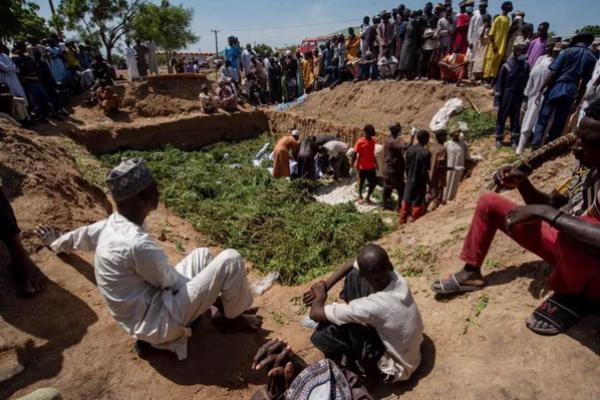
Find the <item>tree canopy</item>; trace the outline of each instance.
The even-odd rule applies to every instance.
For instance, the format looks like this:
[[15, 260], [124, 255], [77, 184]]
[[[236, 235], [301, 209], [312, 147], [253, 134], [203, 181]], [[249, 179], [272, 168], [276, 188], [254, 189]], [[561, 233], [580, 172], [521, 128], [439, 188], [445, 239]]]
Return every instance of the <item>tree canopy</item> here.
[[581, 28], [582, 29], [577, 30], [577, 33], [584, 32], [590, 33], [594, 35], [596, 37], [600, 37], [600, 25], [587, 25]]
[[59, 14], [64, 18], [67, 28], [77, 31], [82, 39], [98, 37], [106, 49], [106, 57], [109, 61], [112, 55], [112, 51], [118, 41], [129, 31], [133, 17], [140, 6], [140, 0], [134, 0], [130, 2], [126, 0], [61, 0], [59, 8]]
[[33, 38], [39, 40], [47, 38], [50, 34], [50, 30], [45, 19], [39, 15], [39, 6], [31, 1], [23, 0], [13, 0], [0, 3], [0, 40], [5, 41], [13, 41], [24, 40], [28, 38]]
[[150, 40], [156, 43], [156, 45], [168, 52], [180, 49], [185, 47], [189, 44], [196, 42], [198, 38], [191, 30], [191, 26], [193, 15], [193, 9], [186, 9], [182, 5], [176, 6], [171, 5], [169, 1], [163, 0], [160, 5], [149, 3], [142, 3], [132, 22], [132, 30], [136, 37], [142, 40]]
[[254, 51], [258, 54], [269, 57], [273, 54], [273, 49], [269, 46], [263, 43], [262, 43], [255, 46], [254, 47]]

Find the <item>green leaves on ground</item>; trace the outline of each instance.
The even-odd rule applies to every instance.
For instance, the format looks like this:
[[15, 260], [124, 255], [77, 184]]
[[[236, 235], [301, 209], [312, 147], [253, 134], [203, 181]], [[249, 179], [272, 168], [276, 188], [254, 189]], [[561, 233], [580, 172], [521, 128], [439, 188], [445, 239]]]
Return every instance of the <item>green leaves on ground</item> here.
[[264, 168], [255, 168], [251, 162], [255, 154], [265, 142], [274, 142], [275, 138], [265, 135], [260, 138], [235, 144], [222, 143], [198, 152], [186, 152], [169, 147], [163, 151], [129, 152], [103, 157], [103, 161], [108, 165], [115, 165], [124, 157], [140, 156], [145, 159], [159, 183], [163, 202], [172, 210], [191, 222], [197, 229], [219, 245], [237, 249], [262, 272], [279, 271], [283, 284], [297, 284], [306, 282], [329, 271], [350, 257], [354, 257], [362, 246], [377, 239], [385, 233], [387, 229], [379, 214], [360, 214], [351, 203], [333, 206], [315, 202], [311, 194], [318, 183], [303, 181], [274, 180]]
[[449, 133], [458, 128], [458, 122], [465, 122], [468, 126], [468, 132], [465, 133], [467, 139], [471, 140], [483, 137], [488, 136], [494, 132], [496, 125], [496, 120], [491, 114], [485, 113], [480, 113], [471, 108], [467, 108], [459, 114], [451, 118], [449, 126]]

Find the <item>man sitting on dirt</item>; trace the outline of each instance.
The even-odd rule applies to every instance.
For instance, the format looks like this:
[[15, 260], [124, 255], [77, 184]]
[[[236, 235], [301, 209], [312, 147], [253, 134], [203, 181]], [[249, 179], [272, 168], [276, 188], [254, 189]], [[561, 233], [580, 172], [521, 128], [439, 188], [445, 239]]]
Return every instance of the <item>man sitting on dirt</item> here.
[[115, 92], [113, 86], [106, 86], [98, 89], [97, 96], [98, 105], [99, 105], [105, 115], [109, 115], [118, 112], [121, 105], [122, 100], [120, 96]]
[[233, 112], [238, 110], [237, 105], [238, 104], [237, 93], [234, 86], [232, 82], [229, 78], [221, 78], [218, 82], [218, 86], [217, 93], [219, 101], [219, 107], [224, 110], [229, 112]]
[[[10, 203], [2, 191], [0, 189], [0, 267], [8, 266], [18, 286], [18, 294], [27, 297], [33, 296], [44, 289], [47, 279], [45, 276], [30, 258], [23, 246], [20, 239], [20, 231], [12, 208]], [[7, 249], [9, 254], [6, 254]]]
[[[350, 261], [326, 280], [315, 283], [303, 297], [304, 303], [311, 306], [310, 319], [320, 323], [311, 337], [312, 342], [328, 358], [363, 375], [376, 378], [381, 377], [388, 383], [407, 380], [420, 364], [421, 360], [420, 346], [422, 341], [423, 323], [417, 307], [407, 283], [394, 269], [385, 250], [377, 245], [367, 245], [360, 252], [356, 261]], [[346, 278], [340, 296], [346, 303], [336, 303], [325, 305], [328, 291], [342, 278]]]
[[522, 172], [509, 166], [498, 170], [496, 181], [505, 188], [517, 188], [527, 205], [518, 206], [500, 195], [489, 193], [480, 197], [460, 258], [466, 263], [460, 271], [433, 283], [432, 290], [440, 294], [450, 294], [478, 290], [485, 286], [486, 282], [481, 273], [481, 267], [497, 231], [501, 230], [520, 245], [539, 256], [554, 268], [547, 282], [554, 294], [535, 310], [526, 323], [531, 330], [539, 334], [552, 335], [562, 333], [574, 324], [600, 300], [600, 200], [599, 196], [600, 176], [600, 98], [586, 108], [586, 115], [576, 132], [577, 139], [572, 150], [580, 165], [573, 178], [560, 189], [548, 194], [538, 191]]
[[210, 94], [209, 91], [208, 85], [202, 84], [200, 91], [199, 98], [203, 112], [207, 114], [211, 114], [216, 112], [218, 107], [218, 99]]
[[118, 210], [107, 219], [66, 234], [53, 241], [55, 235], [49, 227], [38, 228], [44, 243], [57, 253], [68, 253], [74, 250], [95, 250], [95, 274], [98, 287], [112, 315], [123, 329], [133, 337], [154, 347], [174, 351], [180, 360], [187, 358], [187, 341], [191, 334], [190, 324], [209, 310], [214, 323], [229, 330], [256, 331], [262, 324], [262, 317], [255, 315], [256, 309], [250, 309], [253, 299], [247, 280], [243, 259], [237, 251], [229, 249], [222, 252], [214, 259], [209, 249], [203, 248], [195, 250], [174, 267], [170, 265], [167, 256], [142, 228], [146, 217], [158, 207], [159, 195], [156, 183], [142, 159], [134, 158], [122, 162], [107, 175], [107, 183]]

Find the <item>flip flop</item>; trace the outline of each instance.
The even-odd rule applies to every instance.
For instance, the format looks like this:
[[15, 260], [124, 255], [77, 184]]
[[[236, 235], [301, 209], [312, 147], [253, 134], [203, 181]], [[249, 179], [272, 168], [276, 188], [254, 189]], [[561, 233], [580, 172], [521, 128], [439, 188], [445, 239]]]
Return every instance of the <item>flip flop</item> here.
[[485, 281], [480, 285], [469, 285], [462, 283], [462, 284], [457, 281], [455, 274], [451, 274], [445, 279], [441, 278], [433, 282], [431, 286], [431, 290], [435, 293], [444, 295], [471, 292], [481, 290], [486, 286]]
[[[588, 311], [587, 300], [580, 295], [563, 295], [555, 293], [541, 304], [533, 313], [526, 322], [526, 326], [534, 332], [541, 335], [550, 336], [556, 335], [564, 332], [577, 323]], [[535, 326], [538, 321], [546, 321], [552, 325], [547, 328], [540, 328]]]

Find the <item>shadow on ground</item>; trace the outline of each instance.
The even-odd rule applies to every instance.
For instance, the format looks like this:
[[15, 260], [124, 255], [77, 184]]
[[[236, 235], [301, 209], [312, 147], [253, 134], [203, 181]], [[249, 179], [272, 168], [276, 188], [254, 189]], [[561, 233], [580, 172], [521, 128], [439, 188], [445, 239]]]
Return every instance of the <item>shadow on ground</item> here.
[[421, 364], [408, 381], [386, 386], [380, 385], [370, 392], [375, 399], [384, 398], [393, 395], [401, 396], [402, 395], [413, 390], [418, 384], [420, 380], [428, 376], [432, 371], [434, 369], [436, 356], [436, 348], [434, 342], [425, 334], [421, 346], [422, 359]]
[[0, 398], [9, 398], [13, 393], [38, 381], [56, 377], [62, 369], [64, 351], [80, 342], [87, 332], [88, 328], [98, 320], [96, 313], [81, 299], [53, 282], [48, 282], [46, 291], [31, 299], [19, 298], [15, 296], [15, 289], [12, 284], [12, 279], [6, 270], [1, 270], [0, 275], [0, 291], [3, 295], [3, 300], [0, 304], [0, 316], [2, 320], [27, 334], [47, 342], [37, 347], [31, 338], [15, 349], [19, 363], [25, 367], [24, 371], [3, 382], [0, 388]]
[[263, 330], [253, 333], [241, 333], [225, 334], [217, 331], [207, 319], [203, 319], [193, 331], [193, 335], [188, 342], [188, 356], [186, 360], [178, 361], [176, 355], [169, 351], [163, 351], [152, 349], [144, 353], [142, 357], [160, 374], [174, 383], [185, 386], [196, 385], [212, 385], [232, 389], [244, 389], [248, 383], [261, 384], [265, 382], [264, 372], [252, 372], [250, 369], [253, 358], [258, 348], [266, 342], [269, 331]]

